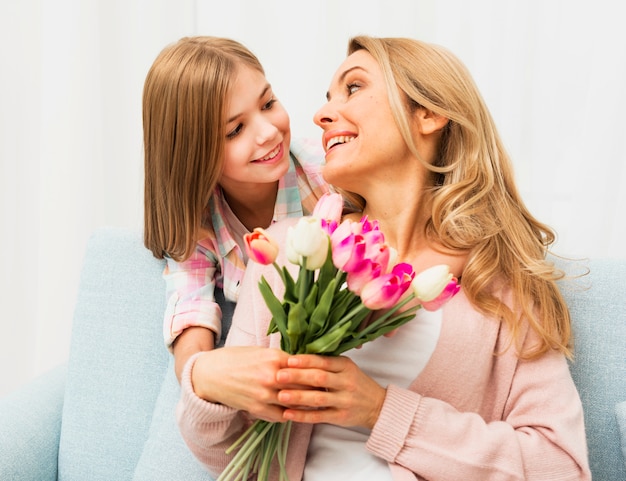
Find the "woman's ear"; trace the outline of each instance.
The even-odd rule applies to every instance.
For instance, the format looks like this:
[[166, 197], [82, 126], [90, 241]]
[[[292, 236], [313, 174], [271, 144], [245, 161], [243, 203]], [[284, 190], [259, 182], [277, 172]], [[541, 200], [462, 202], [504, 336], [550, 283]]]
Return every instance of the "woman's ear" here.
[[426, 108], [418, 108], [414, 114], [419, 131], [423, 135], [428, 135], [439, 131], [445, 127], [449, 121], [449, 119]]

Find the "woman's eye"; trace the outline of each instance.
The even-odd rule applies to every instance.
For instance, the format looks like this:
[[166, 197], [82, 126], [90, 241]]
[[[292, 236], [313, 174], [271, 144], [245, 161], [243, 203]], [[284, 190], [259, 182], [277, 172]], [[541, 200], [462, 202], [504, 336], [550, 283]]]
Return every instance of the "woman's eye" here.
[[277, 100], [273, 98], [272, 98], [263, 106], [263, 110], [270, 110], [273, 106], [274, 104]]
[[347, 85], [348, 94], [351, 95], [353, 94], [360, 89], [360, 85], [355, 83], [352, 83]]
[[243, 125], [242, 124], [238, 124], [235, 128], [227, 134], [227, 139], [231, 139], [237, 136], [241, 131], [243, 127]]

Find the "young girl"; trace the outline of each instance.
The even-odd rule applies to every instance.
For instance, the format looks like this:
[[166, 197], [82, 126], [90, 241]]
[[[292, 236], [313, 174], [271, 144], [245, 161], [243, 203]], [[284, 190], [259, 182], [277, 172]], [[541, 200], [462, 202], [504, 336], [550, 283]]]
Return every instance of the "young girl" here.
[[[422, 310], [390, 338], [381, 337], [341, 356], [289, 355], [279, 350], [280, 338], [266, 335], [271, 316], [257, 288], [261, 274], [273, 288], [282, 283], [272, 266], [253, 265], [248, 268], [225, 348], [190, 357], [182, 376], [178, 423], [187, 445], [212, 474], [220, 473], [235, 453], [225, 451], [246, 429], [255, 416], [272, 421], [294, 420], [285, 464], [289, 480], [321, 481], [354, 479], [455, 481], [538, 480], [590, 480], [581, 402], [567, 365], [570, 348], [570, 315], [555, 281], [563, 274], [544, 258], [555, 234], [527, 211], [515, 185], [511, 163], [489, 112], [468, 71], [456, 57], [441, 47], [410, 39], [359, 37], [350, 40], [349, 54], [332, 79], [325, 104], [314, 117], [323, 132], [326, 161], [322, 172], [329, 183], [350, 193], [369, 219], [377, 219], [388, 243], [396, 249], [399, 261], [409, 262], [417, 273], [436, 264], [448, 264], [461, 283], [461, 291], [432, 316]], [[244, 393], [257, 389], [267, 409], [246, 414], [229, 386], [235, 386], [217, 360], [229, 350], [258, 349], [256, 365], [229, 375], [247, 379]], [[269, 228], [267, 233], [283, 246], [288, 226], [296, 222], [288, 219]], [[277, 263], [291, 267], [282, 248]]]
[[236, 302], [247, 259], [242, 244], [243, 235], [255, 227], [266, 227], [280, 219], [310, 212], [318, 199], [328, 189], [319, 172], [323, 154], [306, 153], [306, 145], [294, 149], [305, 155], [298, 158], [290, 152], [290, 126], [288, 114], [276, 98], [257, 58], [245, 47], [232, 39], [205, 37], [184, 37], [160, 53], [147, 74], [143, 96], [143, 113], [145, 164], [145, 245], [156, 257], [167, 261], [164, 277], [166, 281], [168, 302], [164, 322], [164, 336], [167, 347], [173, 351], [177, 377], [188, 356], [198, 351], [210, 350], [224, 338], [228, 326], [223, 326], [220, 305], [228, 307], [227, 301]]

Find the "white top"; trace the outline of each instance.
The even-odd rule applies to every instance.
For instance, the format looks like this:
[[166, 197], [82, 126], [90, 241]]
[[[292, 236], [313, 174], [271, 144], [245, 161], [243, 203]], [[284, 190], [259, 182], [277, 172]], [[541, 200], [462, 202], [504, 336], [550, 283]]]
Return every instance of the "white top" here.
[[[343, 354], [349, 357], [366, 373], [384, 387], [391, 384], [407, 388], [426, 365], [433, 352], [439, 337], [441, 322], [441, 310], [433, 312], [420, 309], [413, 320], [403, 325], [393, 337], [381, 337], [364, 345], [359, 349], [353, 349]], [[392, 479], [387, 462], [375, 456], [366, 450], [365, 445], [371, 431], [363, 428], [347, 428], [326, 424], [318, 424], [314, 426], [303, 477], [303, 481], [344, 481], [370, 479], [381, 481]]]

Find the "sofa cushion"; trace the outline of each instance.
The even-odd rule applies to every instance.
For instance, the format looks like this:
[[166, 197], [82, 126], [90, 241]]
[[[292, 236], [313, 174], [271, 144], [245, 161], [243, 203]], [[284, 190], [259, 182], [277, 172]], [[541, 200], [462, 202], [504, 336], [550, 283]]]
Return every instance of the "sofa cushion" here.
[[81, 274], [80, 287], [74, 317], [70, 349], [59, 452], [59, 481], [118, 481], [131, 480], [147, 438], [157, 397], [160, 391], [170, 355], [163, 346], [162, 331], [162, 319], [165, 306], [165, 285], [162, 275], [164, 263], [155, 259], [143, 245], [140, 232], [122, 229], [104, 228], [96, 231], [88, 242], [85, 262]]
[[626, 337], [626, 311], [624, 307], [626, 296], [626, 259], [593, 259], [589, 264], [590, 274], [574, 282], [562, 282], [562, 290], [572, 315], [574, 342], [574, 359], [570, 367], [583, 404], [591, 469], [594, 481], [626, 480], [626, 472], [619, 441], [619, 430], [615, 416], [615, 405], [623, 400], [626, 392], [626, 364], [624, 360], [624, 341]]
[[[148, 437], [140, 459], [136, 468], [133, 481], [153, 481], [157, 479], [165, 479], [169, 481], [186, 481], [190, 480], [199, 481], [212, 481], [212, 478], [205, 469], [192, 454], [182, 439], [176, 422], [175, 411], [176, 405], [180, 397], [180, 386], [174, 372], [174, 357], [170, 356], [169, 363], [156, 404]], [[222, 313], [222, 339], [218, 342], [218, 346], [222, 346], [229, 329], [236, 304], [226, 300], [221, 289], [215, 288], [215, 294], [216, 300], [220, 305]]]
[[626, 467], [626, 400], [621, 402], [616, 405], [616, 415], [621, 435], [621, 444], [623, 459]]
[[152, 481], [157, 480], [180, 481], [213, 481], [213, 479], [188, 449], [181, 436], [175, 419], [175, 408], [180, 396], [180, 387], [174, 371], [174, 359], [172, 355], [169, 364], [156, 404], [147, 440], [134, 473], [133, 481]]
[[59, 440], [66, 372], [66, 365], [63, 364], [38, 377], [0, 399], [0, 480], [23, 481], [56, 481]]

